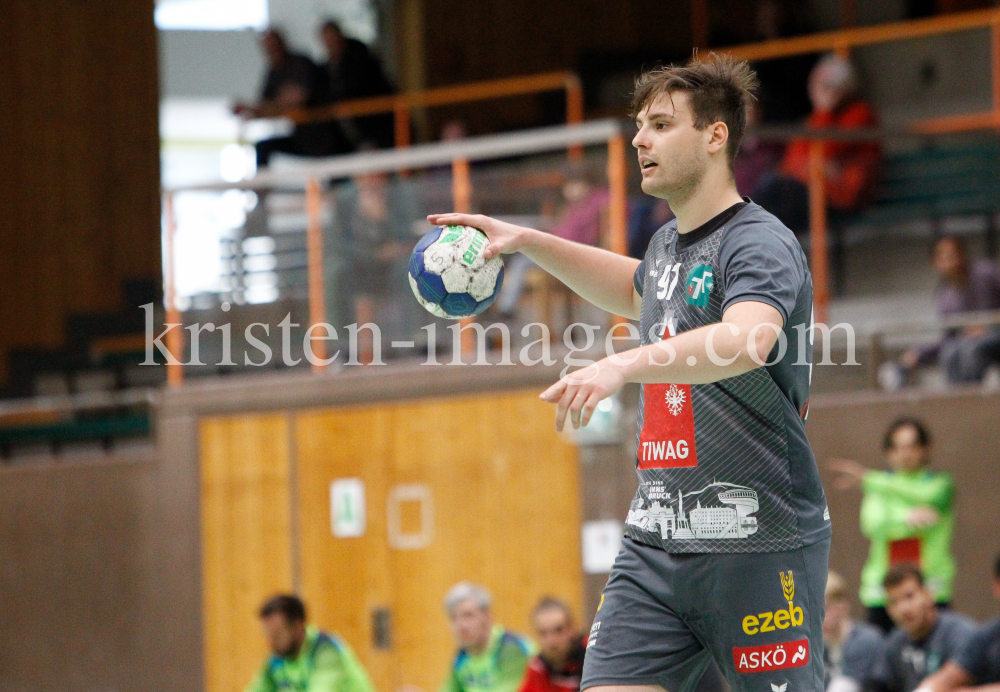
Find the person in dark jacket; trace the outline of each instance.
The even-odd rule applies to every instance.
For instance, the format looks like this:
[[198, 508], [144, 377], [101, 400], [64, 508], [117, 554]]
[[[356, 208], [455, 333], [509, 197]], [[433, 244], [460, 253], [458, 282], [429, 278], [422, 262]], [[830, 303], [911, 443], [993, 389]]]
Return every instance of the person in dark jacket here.
[[[390, 94], [395, 91], [385, 74], [381, 64], [365, 44], [356, 39], [346, 37], [336, 21], [328, 20], [321, 26], [320, 37], [327, 53], [327, 62], [322, 66], [332, 101], [350, 100]], [[343, 122], [344, 129], [357, 147], [364, 145], [383, 148], [394, 146], [394, 132], [393, 115], [388, 113], [350, 119]]]
[[[291, 51], [282, 33], [275, 29], [268, 29], [261, 34], [261, 45], [267, 60], [268, 68], [257, 104], [237, 103], [233, 109], [234, 113], [245, 118], [277, 117], [291, 109], [307, 108], [330, 103], [329, 85], [320, 68], [309, 57]], [[327, 156], [349, 151], [353, 148], [337, 123], [320, 122], [296, 125], [291, 135], [262, 140], [256, 144], [257, 168], [268, 167], [272, 154], [280, 152], [301, 156]]]

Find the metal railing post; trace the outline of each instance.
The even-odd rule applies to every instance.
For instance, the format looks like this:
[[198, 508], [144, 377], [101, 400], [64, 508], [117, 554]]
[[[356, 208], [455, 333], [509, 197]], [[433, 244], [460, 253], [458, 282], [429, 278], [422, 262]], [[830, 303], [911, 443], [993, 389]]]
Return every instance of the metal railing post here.
[[[620, 133], [608, 140], [608, 156], [607, 173], [609, 188], [609, 207], [608, 214], [609, 228], [608, 249], [620, 255], [627, 255], [628, 251], [627, 226], [627, 178], [626, 145], [624, 136]], [[629, 321], [621, 316], [614, 316], [613, 325]]]
[[176, 304], [175, 267], [175, 249], [176, 221], [173, 192], [167, 192], [164, 196], [164, 208], [166, 231], [166, 240], [164, 244], [165, 285], [166, 321], [168, 325], [174, 324], [182, 327], [176, 330], [171, 327], [165, 336], [166, 347], [172, 358], [167, 358], [167, 385], [173, 388], [180, 387], [184, 379], [182, 363], [184, 343], [183, 330], [180, 314]]
[[[584, 116], [583, 91], [581, 82], [578, 76], [574, 74], [568, 74], [565, 81], [566, 99], [566, 124], [577, 124], [583, 122]], [[575, 164], [583, 159], [583, 145], [574, 145], [569, 148], [569, 160]]]
[[809, 169], [809, 210], [811, 271], [813, 280], [815, 320], [822, 323], [827, 322], [830, 290], [829, 285], [829, 266], [827, 242], [827, 215], [825, 193], [825, 158], [823, 142], [819, 140], [812, 140], [810, 144]]
[[[309, 307], [309, 315], [310, 327], [325, 322], [326, 315], [323, 268], [322, 209], [322, 194], [320, 181], [310, 177], [306, 185], [307, 237], [307, 260]], [[326, 367], [319, 362], [327, 357], [325, 340], [319, 338], [312, 349], [316, 361], [310, 365], [314, 373], [321, 373]]]
[[[454, 211], [458, 213], [471, 213], [472, 186], [469, 162], [465, 159], [455, 159], [452, 163], [452, 190]], [[461, 335], [461, 351], [463, 355], [470, 354], [475, 351], [475, 331], [463, 329], [476, 321], [474, 317], [460, 319]]]
[[396, 103], [393, 109], [394, 117], [394, 141], [396, 147], [406, 147], [411, 144], [409, 116], [410, 112], [405, 102], [400, 98]]

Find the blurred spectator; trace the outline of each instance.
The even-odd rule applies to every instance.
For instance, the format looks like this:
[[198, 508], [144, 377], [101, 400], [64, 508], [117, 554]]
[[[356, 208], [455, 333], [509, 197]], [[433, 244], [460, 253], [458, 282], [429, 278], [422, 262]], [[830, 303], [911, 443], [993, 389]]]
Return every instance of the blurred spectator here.
[[667, 201], [647, 195], [640, 195], [629, 200], [628, 229], [628, 256], [638, 259], [644, 259], [649, 242], [657, 231], [675, 217]]
[[570, 608], [562, 601], [546, 597], [540, 601], [533, 611], [532, 620], [540, 647], [539, 655], [532, 659], [528, 666], [526, 675], [520, 688], [520, 692], [579, 692], [585, 651], [585, 638], [578, 632]]
[[[978, 692], [1000, 692], [1000, 617], [978, 629], [962, 650], [936, 673], [924, 681], [920, 688], [926, 692], [951, 692], [961, 688], [974, 689]], [[998, 555], [993, 568], [992, 592], [995, 598], [1000, 599], [1000, 555]]]
[[410, 294], [406, 266], [416, 239], [411, 231], [413, 222], [421, 216], [407, 184], [385, 173], [375, 173], [358, 176], [337, 190], [335, 229], [339, 232], [332, 242], [336, 292], [332, 306], [340, 311], [338, 324], [374, 322], [380, 326], [385, 338], [405, 340], [412, 338], [415, 327], [415, 314], [419, 307]]
[[[574, 167], [567, 175], [562, 189], [565, 205], [563, 212], [549, 231], [558, 237], [583, 244], [596, 245], [600, 243], [602, 229], [605, 224], [610, 195], [608, 188], [597, 183], [596, 177], [582, 167]], [[506, 261], [504, 284], [497, 302], [501, 315], [512, 316], [515, 312], [523, 289], [525, 272], [536, 265], [524, 255], [517, 252]]]
[[305, 607], [301, 600], [292, 595], [279, 595], [268, 600], [261, 608], [260, 616], [265, 636], [272, 654], [245, 692], [277, 692], [281, 690], [307, 690], [311, 692], [374, 692], [367, 673], [348, 645], [336, 635], [328, 634], [306, 624]]
[[927, 675], [932, 675], [963, 650], [975, 630], [975, 623], [971, 619], [948, 610], [941, 610], [935, 606], [933, 594], [925, 587], [920, 569], [911, 564], [905, 563], [894, 566], [882, 581], [886, 592], [889, 613], [897, 627], [888, 637], [874, 675], [875, 690], [883, 692], [914, 692]]
[[[990, 364], [1000, 363], [1000, 324], [949, 330], [934, 344], [906, 351], [900, 359], [898, 376], [887, 369], [879, 373], [884, 387], [894, 389], [901, 385], [906, 374], [922, 364], [937, 361], [950, 384], [980, 382]], [[943, 236], [934, 246], [931, 263], [940, 280], [936, 297], [938, 315], [944, 317], [979, 311], [1000, 310], [1000, 266], [986, 259], [969, 263], [962, 240], [953, 236]]]
[[747, 111], [747, 125], [749, 132], [742, 141], [734, 163], [734, 176], [738, 192], [743, 196], [749, 196], [758, 188], [764, 177], [773, 171], [781, 163], [784, 147], [780, 143], [762, 141], [754, 132], [754, 128], [761, 123], [760, 105], [752, 103]]
[[[385, 74], [380, 62], [361, 41], [346, 37], [336, 22], [328, 20], [321, 26], [320, 37], [327, 53], [327, 63], [323, 66], [328, 81], [331, 101], [356, 99], [391, 94], [394, 90]], [[394, 147], [394, 119], [392, 113], [387, 113], [351, 119], [345, 122], [345, 128], [357, 147], [366, 144], [382, 148]]]
[[[808, 90], [814, 109], [806, 124], [808, 129], [853, 129], [874, 127], [877, 123], [874, 111], [858, 96], [856, 75], [848, 60], [829, 54], [816, 65], [809, 77]], [[827, 203], [833, 212], [847, 212], [861, 208], [875, 180], [881, 150], [876, 143], [838, 141], [828, 141], [823, 144]], [[752, 196], [756, 202], [779, 217], [790, 229], [797, 232], [806, 230], [809, 224], [808, 195], [810, 140], [799, 139], [791, 142], [786, 151], [779, 172], [765, 176]]]
[[861, 531], [870, 541], [870, 553], [861, 574], [860, 599], [869, 611], [869, 621], [887, 631], [893, 626], [886, 610], [886, 593], [881, 583], [893, 566], [903, 563], [917, 564], [927, 577], [927, 590], [940, 605], [950, 603], [955, 565], [950, 549], [953, 526], [953, 480], [949, 473], [928, 470], [930, 438], [926, 428], [917, 419], [903, 418], [892, 423], [884, 436], [883, 447], [891, 472], [871, 470], [852, 460], [834, 459], [829, 462], [830, 468], [839, 475], [834, 484], [842, 489], [860, 485], [863, 493], [860, 518]]
[[881, 651], [883, 636], [882, 631], [872, 625], [853, 621], [851, 617], [851, 605], [845, 582], [836, 572], [830, 571], [828, 577], [825, 593], [825, 615], [823, 625], [824, 657], [826, 675], [825, 684], [826, 692], [863, 692], [871, 689], [874, 669]]
[[441, 688], [441, 692], [518, 692], [528, 664], [534, 652], [533, 647], [529, 641], [493, 623], [490, 607], [490, 596], [484, 588], [462, 581], [450, 589], [444, 602], [454, 637], [459, 647], [451, 670]]
[[[282, 34], [273, 28], [261, 33], [261, 45], [266, 56], [268, 69], [257, 104], [237, 103], [233, 109], [235, 114], [245, 118], [276, 117], [291, 109], [312, 107], [329, 102], [330, 94], [326, 79], [318, 66], [307, 56], [291, 52]], [[351, 151], [351, 146], [337, 123], [324, 122], [296, 125], [290, 136], [262, 140], [256, 144], [257, 167], [268, 167], [272, 154], [280, 152], [301, 156], [326, 156]]]

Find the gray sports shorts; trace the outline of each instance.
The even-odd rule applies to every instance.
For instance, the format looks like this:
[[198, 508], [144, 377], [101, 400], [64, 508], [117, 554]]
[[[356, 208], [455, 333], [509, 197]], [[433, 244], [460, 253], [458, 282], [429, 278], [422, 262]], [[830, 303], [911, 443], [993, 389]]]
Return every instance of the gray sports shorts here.
[[581, 688], [608, 685], [658, 685], [671, 692], [692, 692], [713, 658], [733, 692], [822, 692], [824, 688], [822, 628], [830, 539], [792, 551], [771, 553], [709, 554], [673, 554], [625, 538], [598, 608], [588, 641]]

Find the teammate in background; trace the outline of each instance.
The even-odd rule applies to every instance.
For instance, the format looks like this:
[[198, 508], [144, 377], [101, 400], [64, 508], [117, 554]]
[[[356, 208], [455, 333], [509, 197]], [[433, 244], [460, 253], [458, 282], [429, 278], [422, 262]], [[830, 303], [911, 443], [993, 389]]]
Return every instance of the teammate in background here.
[[531, 659], [519, 692], [579, 692], [585, 651], [585, 640], [577, 629], [572, 613], [566, 603], [553, 598], [544, 598], [536, 606], [532, 615], [532, 620], [540, 647], [539, 655]]
[[481, 587], [467, 582], [460, 582], [451, 588], [446, 596], [444, 604], [458, 648], [451, 671], [441, 687], [441, 692], [518, 692], [528, 664], [535, 651], [531, 642], [493, 623], [490, 607], [491, 603], [489, 593]]
[[278, 595], [265, 602], [259, 612], [265, 636], [273, 654], [265, 663], [253, 682], [247, 687], [246, 692], [274, 692], [290, 690], [305, 692], [374, 692], [366, 672], [348, 645], [336, 635], [326, 633], [306, 624], [305, 606], [299, 598], [291, 595]]
[[886, 591], [888, 612], [897, 626], [887, 639], [874, 675], [874, 689], [878, 692], [914, 692], [926, 677], [935, 673], [950, 660], [963, 651], [975, 630], [975, 621], [956, 613], [936, 607], [931, 591], [926, 587], [920, 570], [914, 565], [903, 563], [891, 568], [883, 583]]
[[879, 629], [871, 625], [854, 621], [850, 616], [851, 605], [844, 580], [839, 574], [832, 571], [828, 574], [825, 598], [826, 607], [823, 628], [825, 650], [826, 692], [859, 692], [871, 690], [874, 669], [881, 651], [883, 637]]
[[936, 602], [944, 606], [950, 602], [955, 565], [950, 549], [953, 526], [953, 479], [948, 473], [928, 470], [930, 436], [921, 421], [910, 418], [899, 418], [888, 427], [883, 440], [883, 447], [891, 472], [870, 470], [852, 460], [834, 459], [829, 462], [830, 468], [840, 476], [834, 485], [843, 489], [860, 485], [864, 494], [860, 517], [861, 530], [870, 541], [869, 557], [862, 571], [860, 599], [868, 609], [870, 622], [889, 632], [894, 626], [885, 609], [886, 595], [882, 583], [892, 564], [907, 562], [919, 565]]
[[[936, 673], [925, 680], [920, 687], [920, 692], [951, 692], [960, 688], [973, 689], [977, 692], [1000, 692], [1000, 617], [983, 626], [972, 636], [965, 647]], [[998, 555], [993, 570], [992, 592], [995, 598], [1000, 599], [1000, 555]]]
[[823, 688], [822, 625], [831, 526], [818, 470], [805, 434], [811, 348], [799, 352], [799, 333], [811, 326], [812, 286], [806, 258], [794, 235], [776, 217], [737, 193], [732, 171], [757, 79], [747, 63], [713, 55], [684, 65], [657, 68], [640, 75], [632, 100], [643, 192], [666, 200], [677, 216], [654, 235], [642, 261], [479, 215], [447, 214], [429, 216], [432, 224], [461, 224], [481, 228], [492, 241], [484, 255], [521, 252], [585, 299], [611, 313], [638, 320], [640, 346], [567, 374], [540, 396], [556, 405], [556, 427], [586, 425], [599, 401], [618, 391], [627, 382], [642, 383], [637, 466], [640, 484], [626, 521], [626, 536], [590, 632], [581, 688], [603, 692], [688, 692], [715, 660], [734, 692], [761, 692], [769, 681], [775, 691], [804, 692]]

